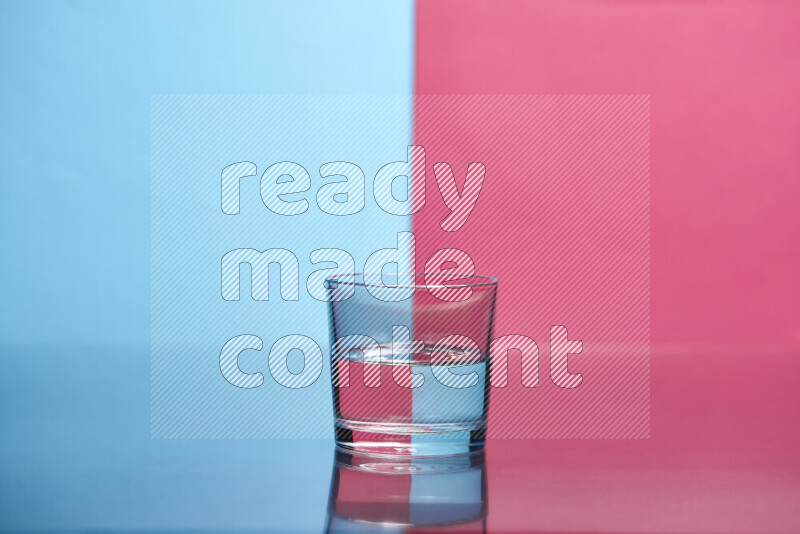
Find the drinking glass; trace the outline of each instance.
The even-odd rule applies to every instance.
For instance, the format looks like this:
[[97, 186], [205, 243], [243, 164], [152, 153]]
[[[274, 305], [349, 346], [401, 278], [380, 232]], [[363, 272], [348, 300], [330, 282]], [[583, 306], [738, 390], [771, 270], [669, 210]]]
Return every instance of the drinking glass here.
[[484, 444], [488, 412], [491, 363], [489, 353], [497, 280], [491, 277], [446, 273], [366, 274], [335, 276], [325, 280], [328, 291], [335, 439], [340, 448], [361, 453], [400, 456], [432, 456], [464, 453], [481, 449]]

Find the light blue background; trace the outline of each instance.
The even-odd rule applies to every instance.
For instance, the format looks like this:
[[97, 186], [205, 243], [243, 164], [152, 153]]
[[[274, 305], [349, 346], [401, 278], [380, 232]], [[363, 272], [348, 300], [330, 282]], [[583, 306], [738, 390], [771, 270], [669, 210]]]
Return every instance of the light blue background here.
[[0, 37], [3, 186], [0, 214], [4, 251], [2, 256], [3, 294], [0, 350], [8, 372], [1, 373], [0, 528], [86, 529], [249, 528], [313, 531], [323, 528], [333, 445], [327, 441], [166, 441], [149, 439], [149, 254], [150, 102], [152, 94], [407, 94], [411, 90], [412, 4], [409, 0], [376, 2], [1, 2]]
[[2, 208], [4, 303], [2, 310], [2, 340], [5, 345], [51, 345], [114, 346], [147, 345], [149, 338], [149, 246], [150, 100], [154, 94], [408, 94], [411, 89], [411, 1], [362, 2], [159, 2], [2, 2], [0, 12], [2, 139], [3, 183]]

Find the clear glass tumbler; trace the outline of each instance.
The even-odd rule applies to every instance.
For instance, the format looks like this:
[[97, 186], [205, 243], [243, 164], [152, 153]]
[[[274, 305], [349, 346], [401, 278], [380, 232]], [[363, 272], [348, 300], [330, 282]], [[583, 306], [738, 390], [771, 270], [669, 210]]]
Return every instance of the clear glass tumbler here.
[[330, 277], [326, 282], [329, 294], [333, 399], [336, 444], [341, 448], [360, 453], [399, 456], [431, 456], [457, 454], [478, 450], [483, 447], [486, 432], [491, 364], [489, 354], [497, 279], [481, 276], [463, 276], [447, 272], [434, 274], [362, 274]]

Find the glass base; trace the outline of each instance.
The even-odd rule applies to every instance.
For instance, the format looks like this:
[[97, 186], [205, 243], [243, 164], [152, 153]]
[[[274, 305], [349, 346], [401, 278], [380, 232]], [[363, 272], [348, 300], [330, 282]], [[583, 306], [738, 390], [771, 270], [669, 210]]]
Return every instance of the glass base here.
[[336, 420], [336, 446], [350, 453], [389, 457], [413, 457], [417, 458], [459, 455], [483, 450], [485, 443], [485, 424], [476, 423], [460, 424], [449, 423], [432, 425], [416, 424], [356, 423], [348, 421]]
[[414, 528], [414, 532], [442, 527], [448, 532], [486, 532], [485, 521], [487, 507], [487, 478], [485, 472], [485, 453], [480, 451], [470, 454], [430, 457], [383, 458], [372, 455], [360, 455], [337, 449], [329, 499], [327, 532], [379, 532], [392, 533], [405, 532], [405, 527]]

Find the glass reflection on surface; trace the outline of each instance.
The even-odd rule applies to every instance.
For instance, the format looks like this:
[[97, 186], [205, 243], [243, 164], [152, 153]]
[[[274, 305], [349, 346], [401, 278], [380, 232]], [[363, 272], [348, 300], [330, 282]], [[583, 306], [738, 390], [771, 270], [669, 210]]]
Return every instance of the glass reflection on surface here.
[[438, 458], [386, 458], [356, 454], [336, 449], [328, 506], [327, 533], [361, 532], [402, 533], [441, 532], [486, 532], [487, 500], [487, 484], [485, 454], [482, 450], [476, 453]]

